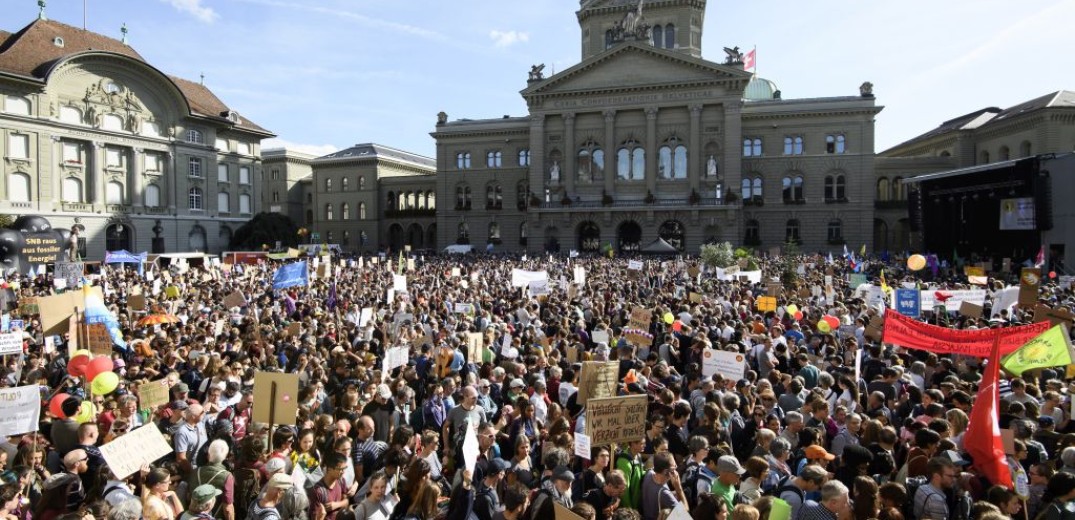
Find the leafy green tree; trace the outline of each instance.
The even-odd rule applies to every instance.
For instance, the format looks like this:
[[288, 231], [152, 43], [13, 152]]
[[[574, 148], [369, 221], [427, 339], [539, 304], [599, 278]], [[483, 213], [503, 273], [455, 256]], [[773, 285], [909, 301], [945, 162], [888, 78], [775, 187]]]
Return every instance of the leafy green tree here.
[[733, 250], [733, 246], [727, 242], [715, 244], [706, 244], [701, 247], [701, 258], [704, 264], [710, 267], [725, 268], [736, 264], [736, 258]]

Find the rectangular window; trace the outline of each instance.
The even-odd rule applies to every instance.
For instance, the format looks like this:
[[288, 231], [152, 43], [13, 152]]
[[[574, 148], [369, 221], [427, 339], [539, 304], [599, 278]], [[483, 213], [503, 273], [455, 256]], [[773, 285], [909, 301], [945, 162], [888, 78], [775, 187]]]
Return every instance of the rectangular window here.
[[251, 184], [250, 175], [250, 168], [245, 166], [239, 167], [239, 184]]
[[240, 214], [251, 214], [251, 196], [247, 194], [241, 194], [239, 197], [239, 210]]
[[228, 192], [219, 192], [218, 195], [218, 211], [224, 213], [230, 213], [230, 198]]
[[20, 159], [29, 159], [29, 135], [11, 134], [8, 140], [8, 157]]
[[241, 142], [237, 144], [238, 148], [238, 153], [246, 155], [252, 155], [251, 150], [251, 144], [246, 142]]
[[189, 159], [189, 167], [188, 172], [190, 177], [202, 177], [202, 162], [200, 158], [195, 158], [193, 157]]
[[157, 154], [153, 153], [146, 153], [145, 156], [145, 171], [150, 172], [162, 172], [162, 163], [161, 156]]
[[65, 142], [62, 145], [62, 158], [64, 163], [71, 164], [82, 164], [81, 143]]
[[222, 152], [229, 152], [228, 141], [223, 139], [217, 138], [215, 142], [215, 148]]
[[111, 168], [120, 168], [123, 166], [122, 155], [123, 155], [121, 150], [114, 148], [106, 148], [105, 157], [106, 155], [106, 167]]
[[229, 182], [229, 175], [228, 166], [225, 164], [218, 164], [218, 182]]

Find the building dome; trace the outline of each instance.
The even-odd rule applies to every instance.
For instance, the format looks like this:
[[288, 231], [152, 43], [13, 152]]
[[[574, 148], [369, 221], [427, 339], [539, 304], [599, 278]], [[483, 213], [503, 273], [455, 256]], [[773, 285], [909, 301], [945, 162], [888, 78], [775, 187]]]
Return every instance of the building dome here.
[[779, 90], [774, 82], [755, 75], [748, 84], [744, 92], [743, 99], [748, 100], [771, 100], [778, 96]]

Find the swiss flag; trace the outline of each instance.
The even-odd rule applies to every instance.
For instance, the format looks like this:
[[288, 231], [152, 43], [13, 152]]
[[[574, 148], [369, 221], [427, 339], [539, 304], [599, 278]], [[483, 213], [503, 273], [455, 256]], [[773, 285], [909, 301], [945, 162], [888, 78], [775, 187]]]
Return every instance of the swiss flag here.
[[744, 54], [744, 70], [755, 69], [756, 65], [756, 48]]

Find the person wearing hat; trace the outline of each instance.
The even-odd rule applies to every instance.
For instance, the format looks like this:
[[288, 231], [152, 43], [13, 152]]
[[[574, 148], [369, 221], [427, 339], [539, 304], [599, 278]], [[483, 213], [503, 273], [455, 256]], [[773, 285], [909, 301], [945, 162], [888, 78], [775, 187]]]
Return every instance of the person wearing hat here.
[[799, 511], [806, 502], [806, 494], [817, 491], [825, 483], [828, 476], [827, 471], [823, 468], [815, 465], [811, 465], [803, 468], [797, 477], [792, 478], [784, 485], [774, 491], [773, 495], [785, 501], [791, 509], [790, 518], [799, 518]]
[[[259, 498], [252, 503], [249, 508], [248, 518], [259, 520], [280, 520], [285, 517], [282, 516], [277, 507], [289, 490], [293, 489], [294, 485], [289, 475], [281, 473], [277, 473], [270, 478]], [[294, 518], [290, 516], [285, 518]]]
[[224, 466], [224, 462], [227, 458], [230, 450], [228, 444], [224, 440], [218, 439], [210, 443], [207, 450], [207, 464], [199, 467], [192, 473], [188, 481], [188, 489], [192, 489], [207, 485], [211, 486], [224, 494], [225, 499], [218, 501], [211, 510], [214, 517], [230, 520], [235, 519], [235, 508], [233, 503], [234, 495], [235, 479], [232, 473]]
[[211, 519], [218, 518], [211, 513], [216, 503], [216, 498], [222, 494], [221, 490], [209, 484], [204, 484], [195, 488], [191, 495], [191, 500], [189, 506], [178, 519], [180, 520]]
[[566, 466], [557, 466], [552, 472], [548, 480], [543, 483], [532, 503], [529, 510], [530, 519], [547, 519], [555, 517], [555, 511], [554, 502], [558, 503], [566, 508], [570, 509], [574, 504], [570, 493], [572, 484], [574, 480], [574, 473]]
[[716, 464], [716, 477], [712, 482], [710, 493], [724, 500], [729, 511], [734, 508], [735, 504], [736, 486], [740, 481], [741, 477], [746, 471], [734, 456], [727, 455], [718, 457]]
[[501, 505], [497, 490], [506, 472], [510, 467], [510, 463], [496, 456], [487, 464], [484, 471], [484, 476], [476, 486], [474, 502], [472, 510], [479, 520], [492, 520]]
[[675, 508], [682, 503], [687, 508], [686, 499], [677, 470], [677, 463], [670, 452], [661, 452], [654, 455], [653, 460], [653, 467], [644, 477], [642, 487], [641, 510], [643, 520], [658, 520], [662, 510]]

